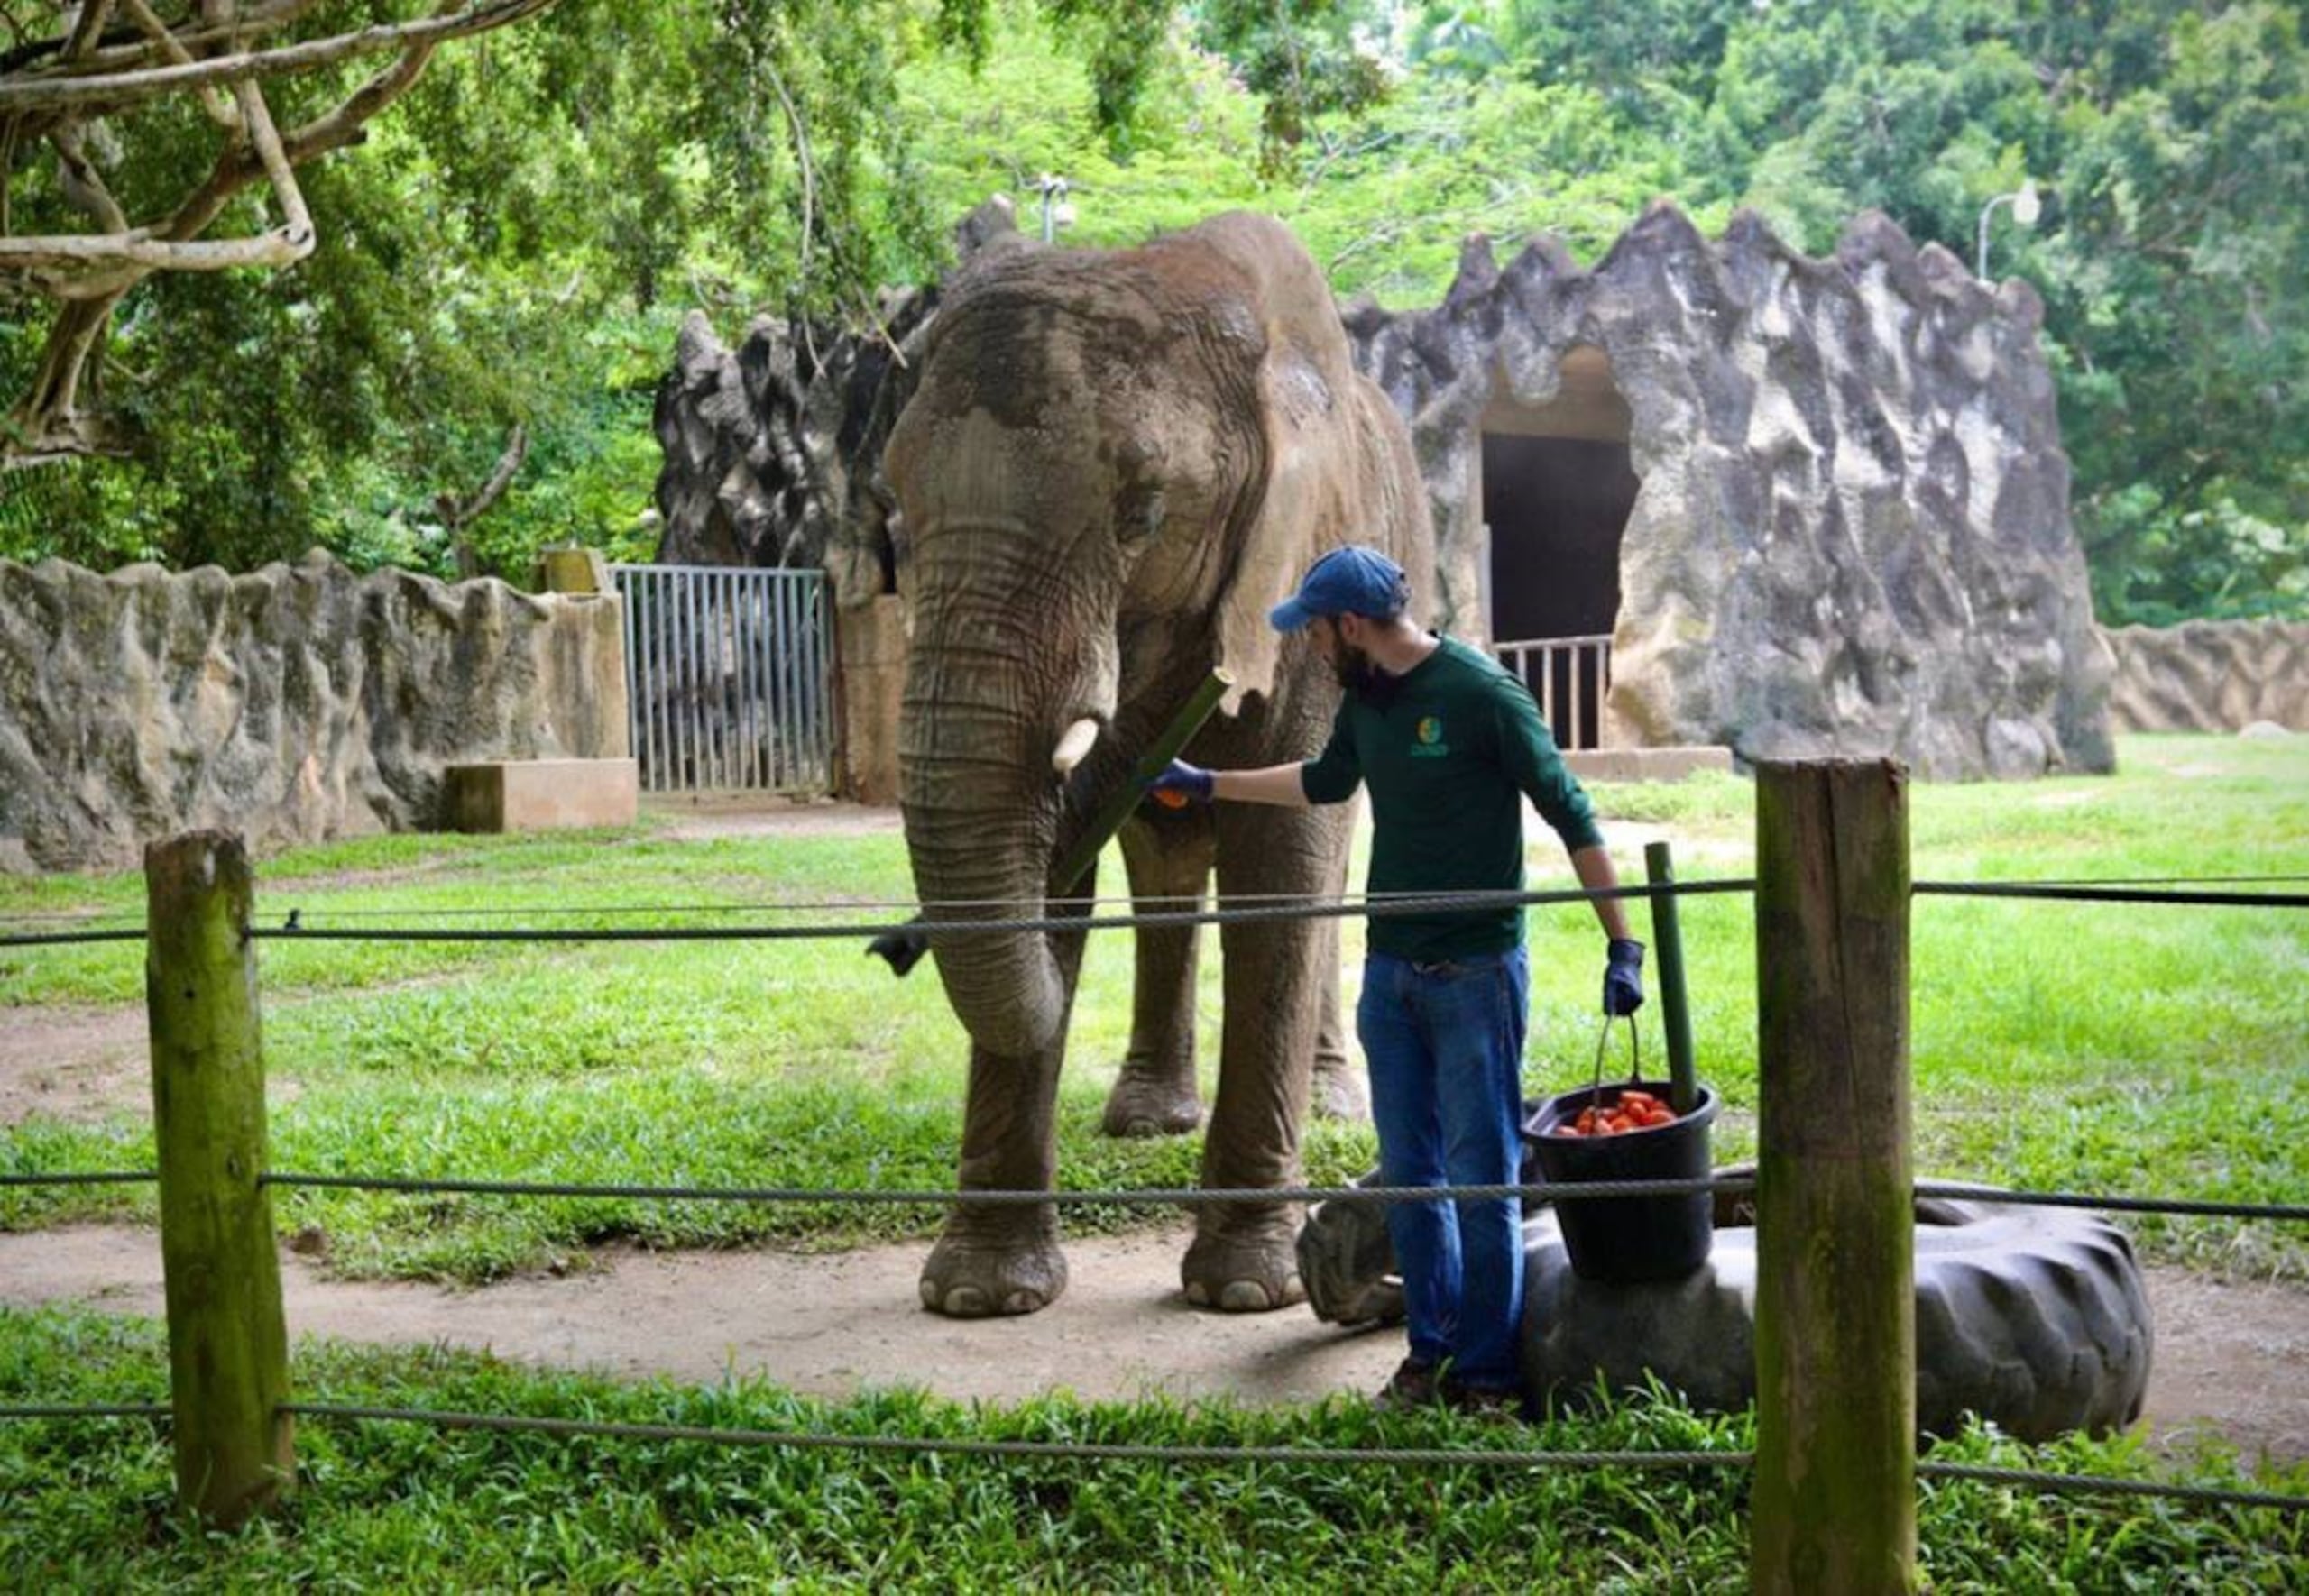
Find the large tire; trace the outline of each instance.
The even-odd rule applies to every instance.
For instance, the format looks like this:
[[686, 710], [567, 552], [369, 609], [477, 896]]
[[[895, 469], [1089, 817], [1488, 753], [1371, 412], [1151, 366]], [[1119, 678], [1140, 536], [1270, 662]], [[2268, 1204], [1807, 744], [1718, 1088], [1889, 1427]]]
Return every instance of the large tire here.
[[[2153, 1334], [2142, 1276], [2126, 1236], [2102, 1217], [2071, 1210], [1931, 1198], [1918, 1201], [1915, 1261], [1918, 1432], [1948, 1435], [1973, 1412], [2022, 1440], [2045, 1440], [2073, 1430], [2108, 1431], [2139, 1417], [2149, 1374]], [[1755, 1233], [1752, 1225], [1718, 1225], [1707, 1265], [1679, 1280], [1615, 1286], [1583, 1280], [1573, 1271], [1552, 1213], [1527, 1218], [1522, 1364], [1527, 1390], [1538, 1399], [1577, 1403], [1598, 1388], [1639, 1389], [1653, 1375], [1701, 1410], [1736, 1411], [1754, 1399]], [[1343, 1324], [1400, 1319], [1403, 1311], [1381, 1209], [1368, 1205], [1328, 1204], [1312, 1212], [1298, 1240], [1301, 1272], [1319, 1316]]]
[[[1405, 1311], [1382, 1204], [1334, 1201], [1319, 1205], [1310, 1211], [1295, 1241], [1297, 1261], [1310, 1306], [1320, 1320], [1348, 1325], [1400, 1321]], [[1379, 1183], [1376, 1170], [1356, 1184], [1367, 1187]]]

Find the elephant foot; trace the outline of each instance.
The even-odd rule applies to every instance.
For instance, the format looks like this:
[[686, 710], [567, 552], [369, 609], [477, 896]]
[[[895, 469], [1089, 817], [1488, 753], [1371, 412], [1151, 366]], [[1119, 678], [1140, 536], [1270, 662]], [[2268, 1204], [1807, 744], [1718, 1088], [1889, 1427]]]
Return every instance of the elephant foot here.
[[1102, 1133], [1114, 1137], [1140, 1138], [1184, 1133], [1195, 1130], [1201, 1124], [1202, 1109], [1190, 1072], [1183, 1081], [1165, 1078], [1127, 1063], [1109, 1093], [1102, 1117]]
[[1287, 1206], [1279, 1206], [1272, 1218], [1264, 1214], [1256, 1220], [1231, 1222], [1225, 1228], [1200, 1231], [1182, 1261], [1182, 1274], [1186, 1298], [1191, 1306], [1226, 1312], [1266, 1312], [1305, 1300], [1306, 1292], [1297, 1267], [1294, 1238], [1299, 1215]]
[[1008, 1242], [984, 1236], [960, 1236], [950, 1234], [938, 1241], [920, 1276], [919, 1289], [925, 1309], [959, 1319], [1031, 1314], [1055, 1301], [1064, 1292], [1068, 1276], [1064, 1259], [1053, 1235], [1045, 1233]]
[[1311, 1108], [1318, 1119], [1348, 1123], [1365, 1123], [1370, 1119], [1368, 1091], [1363, 1073], [1343, 1061], [1332, 1063], [1318, 1060], [1311, 1083]]

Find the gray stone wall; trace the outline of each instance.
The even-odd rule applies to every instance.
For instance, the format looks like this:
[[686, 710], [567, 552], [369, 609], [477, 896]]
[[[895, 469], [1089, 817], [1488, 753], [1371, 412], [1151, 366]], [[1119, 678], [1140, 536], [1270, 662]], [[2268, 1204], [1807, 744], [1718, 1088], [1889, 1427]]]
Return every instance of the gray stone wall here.
[[[1417, 313], [1349, 312], [1363, 365], [1409, 419], [1433, 506], [1449, 609], [1473, 611], [1480, 533], [1475, 497], [1486, 413], [1508, 408], [1550, 432], [1610, 408], [1642, 485], [1622, 537], [1606, 745], [1726, 744], [1745, 760], [1896, 755], [1929, 777], [2010, 777], [2111, 767], [2106, 651], [2093, 624], [2084, 563], [2070, 521], [2053, 385], [2038, 339], [2042, 306], [2026, 284], [1984, 285], [1936, 244], [1919, 249], [1881, 214], [1857, 218], [1831, 261], [1803, 256], [1744, 211], [1712, 244], [1671, 205], [1656, 204], [1590, 271], [1542, 241], [1501, 270], [1477, 238], [1440, 307]], [[1567, 396], [1566, 373], [1586, 370], [1592, 393]]]
[[[1641, 487], [1621, 540], [1606, 746], [1728, 745], [1743, 759], [1897, 756], [1930, 778], [2010, 777], [2111, 768], [2109, 647], [2093, 622], [2083, 555], [2067, 513], [2069, 471], [2038, 334], [2042, 306], [2025, 283], [1983, 284], [1939, 245], [1917, 246], [1881, 215], [1858, 217], [1831, 260], [1803, 256], [1744, 212], [1713, 243], [1664, 202], [1650, 210], [1591, 271], [1541, 241], [1502, 268], [1478, 236], [1439, 307], [1398, 314], [1359, 304], [1344, 312], [1359, 362], [1410, 422], [1437, 527], [1446, 625], [1478, 634], [1482, 437], [1489, 427], [1625, 444]], [[837, 331], [763, 321], [734, 353], [693, 325], [661, 394], [663, 558], [824, 564], [847, 605], [890, 590], [906, 534], [879, 482], [879, 445], [912, 389], [910, 362], [865, 358]], [[991, 211], [976, 216], [969, 247], [1017, 247]], [[935, 306], [908, 299], [898, 344], [918, 345]]]
[[529, 596], [492, 579], [450, 585], [401, 572], [357, 575], [321, 553], [235, 577], [212, 566], [175, 575], [145, 564], [103, 575], [53, 560], [32, 567], [0, 560], [0, 870], [115, 868], [136, 865], [143, 842], [198, 826], [237, 830], [258, 848], [443, 822], [442, 770], [446, 764], [498, 758], [625, 757], [628, 738], [620, 608], [614, 597]]
[[2263, 721], [2309, 733], [2309, 623], [2267, 621], [2193, 621], [2168, 628], [2123, 627], [2104, 632], [2116, 661], [2111, 703], [2112, 719], [2120, 730], [2158, 732], [2228, 732]]

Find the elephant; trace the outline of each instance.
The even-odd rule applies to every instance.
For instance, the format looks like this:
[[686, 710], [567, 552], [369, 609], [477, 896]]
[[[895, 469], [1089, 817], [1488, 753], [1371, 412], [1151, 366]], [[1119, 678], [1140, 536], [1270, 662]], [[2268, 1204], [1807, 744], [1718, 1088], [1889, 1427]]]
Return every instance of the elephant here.
[[[1433, 592], [1432, 523], [1406, 428], [1382, 392], [1355, 371], [1331, 293], [1302, 246], [1274, 219], [1233, 212], [1127, 251], [1006, 249], [984, 252], [952, 281], [884, 460], [909, 544], [901, 580], [913, 627], [899, 725], [900, 812], [916, 893], [933, 920], [1087, 916], [1089, 891], [1062, 899], [1061, 863], [1181, 703], [1218, 667], [1233, 678], [1227, 698], [1184, 752], [1198, 764], [1237, 768], [1311, 757], [1327, 736], [1339, 690], [1304, 634], [1277, 635], [1266, 617], [1316, 556], [1348, 540], [1384, 548], [1412, 574], [1416, 601]], [[1051, 1190], [1055, 1172], [1055, 1091], [1086, 933], [951, 929], [930, 938], [940, 982], [971, 1045], [958, 1181], [961, 1189]], [[1303, 918], [1224, 924], [1220, 1066], [1200, 1168], [1205, 1188], [1274, 1190], [1295, 1183], [1320, 1004], [1338, 980], [1337, 920]], [[1169, 888], [1213, 870], [1221, 896], [1334, 894], [1343, 885], [1350, 809], [1221, 805], [1170, 815], [1146, 806], [1127, 829], [1135, 886]], [[920, 1276], [924, 1306], [955, 1317], [1035, 1312], [1060, 1297], [1067, 1280], [1053, 1205], [961, 1205], [952, 1209]], [[1292, 1204], [1247, 1200], [1201, 1206], [1180, 1276], [1190, 1304], [1228, 1311], [1274, 1310], [1301, 1299]], [[1176, 1017], [1186, 940], [1142, 961], [1141, 998]], [[1159, 1110], [1168, 1062], [1150, 1062], [1136, 1081]]]
[[[1196, 1078], [1196, 995], [1200, 927], [1151, 927], [1136, 932], [1133, 1023], [1126, 1055], [1102, 1114], [1102, 1133], [1123, 1139], [1191, 1133], [1202, 1123]], [[1154, 913], [1202, 903], [1214, 865], [1211, 830], [1166, 827], [1135, 816], [1119, 834], [1135, 913]], [[1362, 1123], [1369, 1118], [1368, 1092], [1357, 1065], [1347, 1056], [1340, 1018], [1337, 965], [1326, 966], [1326, 988], [1319, 998], [1309, 1106], [1318, 1119]]]

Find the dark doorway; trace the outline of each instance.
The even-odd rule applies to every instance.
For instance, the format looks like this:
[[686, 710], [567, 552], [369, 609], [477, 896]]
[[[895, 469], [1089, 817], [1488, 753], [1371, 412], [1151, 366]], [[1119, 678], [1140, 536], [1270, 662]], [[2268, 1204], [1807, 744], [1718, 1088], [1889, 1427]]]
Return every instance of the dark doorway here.
[[[1626, 442], [1486, 432], [1482, 440], [1482, 499], [1490, 546], [1490, 622], [1495, 646], [1556, 639], [1609, 637], [1619, 607], [1620, 541], [1640, 487]], [[1535, 697], [1549, 710], [1557, 741], [1568, 749], [1598, 747], [1602, 702], [1608, 684], [1607, 644], [1526, 650], [1518, 658]]]

